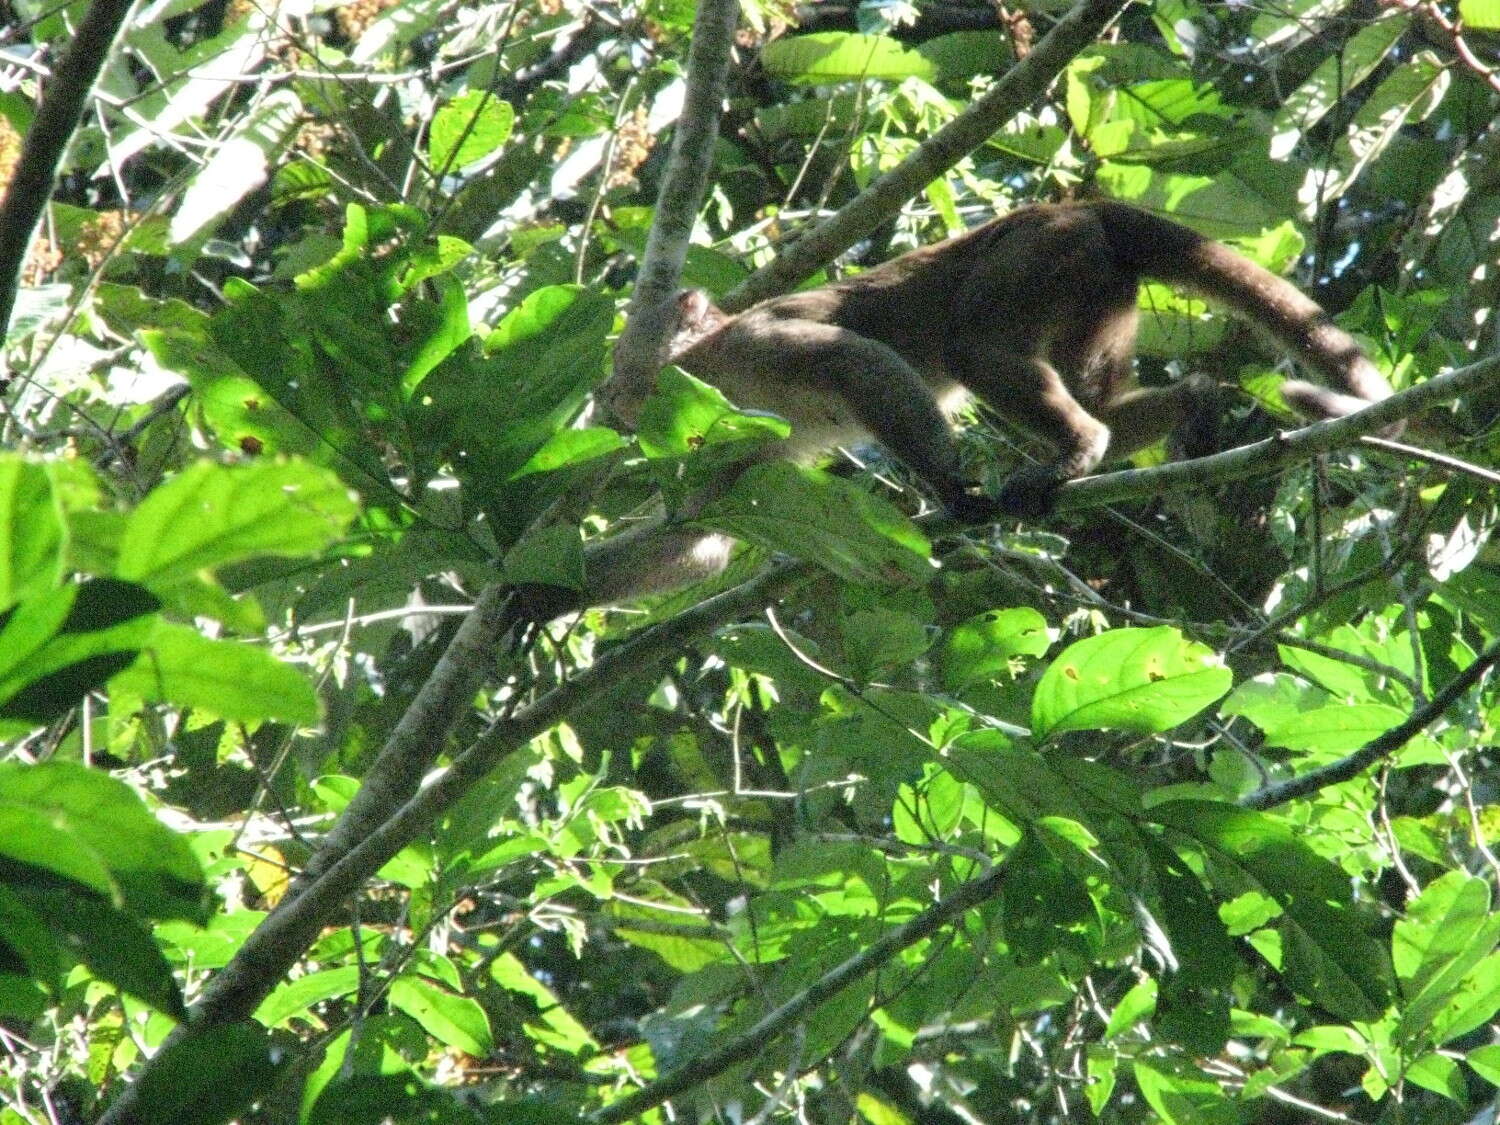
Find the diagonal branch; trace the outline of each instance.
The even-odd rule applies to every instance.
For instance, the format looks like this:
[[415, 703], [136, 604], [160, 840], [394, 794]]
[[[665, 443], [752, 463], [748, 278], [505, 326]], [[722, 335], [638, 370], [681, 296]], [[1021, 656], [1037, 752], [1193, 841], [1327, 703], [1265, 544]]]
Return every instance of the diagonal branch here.
[[1395, 751], [1442, 716], [1447, 709], [1479, 682], [1500, 659], [1500, 641], [1490, 646], [1466, 668], [1446, 684], [1427, 702], [1413, 711], [1406, 720], [1375, 738], [1351, 754], [1286, 781], [1262, 787], [1240, 799], [1239, 804], [1252, 809], [1268, 809], [1289, 801], [1309, 796], [1328, 786], [1350, 780]]
[[804, 234], [725, 297], [721, 305], [729, 312], [739, 311], [759, 301], [788, 291], [894, 216], [904, 204], [985, 141], [1002, 126], [1037, 99], [1081, 50], [1093, 43], [1129, 0], [1079, 0], [1040, 42], [967, 109], [922, 142], [910, 156], [884, 174], [835, 214]]
[[774, 1009], [736, 1038], [699, 1056], [589, 1116], [587, 1120], [598, 1125], [612, 1125], [629, 1120], [765, 1050], [769, 1042], [817, 1006], [853, 982], [890, 961], [896, 955], [1000, 892], [1008, 868], [998, 864], [977, 878], [962, 884], [947, 896], [845, 960], [788, 1001]]
[[44, 209], [53, 192], [60, 161], [79, 124], [91, 90], [134, 0], [92, 0], [65, 54], [54, 69], [25, 140], [12, 179], [0, 205], [0, 340], [6, 338], [26, 255]]
[[628, 386], [650, 386], [661, 365], [662, 349], [672, 325], [672, 301], [695, 222], [707, 188], [719, 118], [726, 94], [731, 47], [738, 13], [737, 0], [699, 0], [690, 49], [683, 110], [676, 127], [626, 325], [616, 345], [614, 360], [615, 378]]
[[1269, 472], [1317, 454], [1358, 442], [1362, 437], [1500, 379], [1500, 357], [1492, 357], [1443, 374], [1341, 418], [1307, 426], [1211, 456], [1144, 469], [1118, 471], [1065, 484], [1057, 502], [1060, 509], [1091, 507], [1177, 488], [1203, 488]]

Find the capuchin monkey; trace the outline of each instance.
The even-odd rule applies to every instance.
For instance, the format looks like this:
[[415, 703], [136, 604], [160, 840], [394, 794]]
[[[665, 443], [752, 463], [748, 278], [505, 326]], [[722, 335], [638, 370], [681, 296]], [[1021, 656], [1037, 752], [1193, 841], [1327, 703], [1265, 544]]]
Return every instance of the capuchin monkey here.
[[[790, 437], [762, 448], [753, 459], [820, 460], [836, 447], [874, 439], [913, 470], [952, 517], [970, 523], [997, 516], [1036, 518], [1050, 512], [1062, 485], [1160, 439], [1194, 414], [1199, 394], [1190, 382], [1150, 389], [1131, 387], [1140, 279], [1161, 280], [1228, 307], [1273, 337], [1329, 386], [1287, 380], [1281, 392], [1290, 407], [1315, 418], [1338, 417], [1391, 395], [1391, 387], [1354, 341], [1293, 285], [1227, 248], [1180, 225], [1127, 205], [1103, 201], [1027, 207], [844, 280], [764, 302], [734, 316], [721, 312], [696, 290], [679, 294], [677, 329], [662, 358], [719, 388], [740, 408], [776, 413], [792, 424]], [[724, 536], [667, 524], [603, 542], [586, 559], [591, 589], [572, 598], [576, 608], [681, 586], [722, 570], [731, 544]], [[948, 417], [971, 397], [1053, 446], [1054, 458], [1013, 473], [992, 499], [962, 475]], [[631, 426], [654, 383], [654, 370], [637, 379], [612, 379], [600, 389], [601, 404]], [[727, 488], [742, 466], [711, 487], [712, 496]], [[709, 497], [702, 496], [680, 515], [690, 519]]]

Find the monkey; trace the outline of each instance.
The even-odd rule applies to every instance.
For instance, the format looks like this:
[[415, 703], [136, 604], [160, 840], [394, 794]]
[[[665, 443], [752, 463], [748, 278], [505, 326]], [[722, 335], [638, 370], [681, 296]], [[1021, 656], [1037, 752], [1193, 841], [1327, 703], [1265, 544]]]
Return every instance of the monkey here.
[[[754, 455], [813, 462], [837, 447], [873, 438], [913, 470], [949, 514], [966, 524], [1001, 516], [1036, 518], [1051, 512], [1062, 485], [1164, 437], [1193, 414], [1196, 390], [1189, 380], [1163, 388], [1131, 387], [1140, 279], [1162, 280], [1230, 308], [1283, 345], [1331, 387], [1290, 379], [1281, 386], [1286, 404], [1312, 418], [1335, 418], [1390, 396], [1392, 388], [1356, 342], [1295, 286], [1224, 246], [1173, 221], [1115, 201], [1029, 205], [854, 276], [727, 314], [694, 289], [677, 296], [676, 329], [660, 357], [717, 387], [740, 408], [775, 413], [792, 423], [791, 434]], [[591, 583], [586, 605], [677, 587], [721, 570], [728, 560], [728, 538], [680, 526], [654, 527], [603, 542], [586, 559]], [[1019, 469], [989, 498], [961, 474], [949, 417], [971, 396], [1056, 449], [1054, 459]], [[604, 409], [633, 427], [654, 375], [607, 380], [597, 396]], [[737, 475], [732, 469], [709, 490], [719, 495]], [[706, 500], [701, 495], [679, 516], [693, 518]]]

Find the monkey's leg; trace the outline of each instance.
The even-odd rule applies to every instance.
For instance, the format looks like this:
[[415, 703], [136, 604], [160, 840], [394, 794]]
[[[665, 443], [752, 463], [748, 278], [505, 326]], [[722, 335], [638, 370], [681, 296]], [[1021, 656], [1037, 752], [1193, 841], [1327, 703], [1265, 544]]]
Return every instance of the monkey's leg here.
[[1175, 431], [1183, 433], [1184, 449], [1190, 457], [1212, 451], [1218, 418], [1219, 395], [1214, 381], [1204, 376], [1192, 376], [1166, 387], [1134, 389], [1114, 400], [1099, 413], [1100, 420], [1109, 427], [1111, 436], [1105, 460], [1121, 458], [1148, 446]]
[[724, 534], [685, 527], [659, 519], [591, 545], [585, 550], [585, 588], [581, 591], [559, 586], [525, 585], [516, 588], [516, 618], [543, 623], [560, 616], [594, 606], [626, 601], [649, 594], [666, 592], [720, 574], [728, 564], [734, 541]]
[[794, 430], [785, 447], [771, 453], [795, 458], [806, 453], [824, 454], [837, 444], [869, 434], [919, 475], [947, 510], [960, 519], [975, 520], [993, 512], [993, 504], [970, 491], [970, 483], [959, 474], [957, 449], [947, 420], [923, 377], [891, 347], [849, 330], [820, 322], [746, 315], [703, 366], [688, 369], [716, 384], [740, 406], [772, 410], [791, 421]]
[[1111, 445], [1110, 427], [1089, 413], [1073, 396], [1060, 374], [1046, 361], [1005, 353], [988, 352], [977, 348], [974, 361], [963, 363], [961, 381], [1005, 419], [1050, 442], [1059, 451], [1054, 461], [1020, 468], [1004, 482], [997, 503], [1002, 511], [1016, 516], [1037, 517], [1051, 511], [1061, 484], [1091, 472], [1102, 460]]

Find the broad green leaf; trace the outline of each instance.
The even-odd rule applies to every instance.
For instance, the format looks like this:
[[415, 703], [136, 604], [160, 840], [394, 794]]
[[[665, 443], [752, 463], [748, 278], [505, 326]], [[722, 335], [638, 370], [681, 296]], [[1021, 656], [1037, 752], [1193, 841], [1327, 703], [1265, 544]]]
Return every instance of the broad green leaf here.
[[62, 577], [66, 535], [61, 505], [54, 491], [47, 466], [9, 455], [0, 458], [0, 611], [24, 598], [40, 594], [56, 586]]
[[514, 584], [536, 583], [581, 590], [585, 584], [584, 556], [582, 543], [576, 526], [552, 525], [525, 536], [505, 555], [502, 568], [507, 581]]
[[482, 1057], [488, 1054], [494, 1042], [483, 1008], [473, 998], [455, 994], [422, 977], [406, 975], [393, 979], [388, 996], [391, 1006], [408, 1014], [439, 1042], [471, 1055]]
[[[54, 935], [39, 912], [26, 902], [17, 891], [0, 881], [0, 965], [0, 980], [17, 970], [52, 995], [58, 994], [62, 985], [61, 977], [66, 966], [62, 943]], [[0, 982], [0, 1012], [7, 1011], [4, 985]]]
[[[373, 1075], [418, 1080], [412, 1065], [428, 1054], [431, 1045], [418, 1026], [406, 1016], [398, 1013], [370, 1015], [361, 1020], [357, 1029], [342, 1031], [329, 1043], [321, 1063], [309, 1077], [303, 1089], [301, 1125], [319, 1119], [320, 1113], [333, 1108], [343, 1090], [336, 1079]], [[320, 1095], [331, 1088], [328, 1107], [319, 1102]]]
[[64, 761], [31, 765], [0, 763], [0, 855], [78, 883], [139, 915], [156, 918], [178, 918], [201, 922], [206, 920], [202, 870], [184, 839], [155, 819], [131, 788], [103, 773]]
[[1492, 1085], [1500, 1087], [1500, 1044], [1488, 1044], [1470, 1050], [1464, 1058], [1479, 1076]]
[[1438, 1094], [1462, 1105], [1467, 1103], [1467, 1088], [1460, 1068], [1457, 1062], [1446, 1056], [1432, 1052], [1415, 1060], [1404, 1072], [1407, 1081]]
[[838, 32], [817, 32], [812, 34], [783, 37], [766, 44], [761, 53], [761, 63], [772, 77], [799, 84], [828, 85], [836, 82], [875, 79], [896, 81], [917, 76], [929, 82], [937, 77], [937, 65], [917, 51], [906, 48], [894, 39], [883, 36]]
[[943, 683], [948, 690], [955, 691], [980, 680], [1014, 678], [1021, 663], [1019, 657], [1044, 655], [1051, 642], [1051, 634], [1046, 621], [1038, 611], [1028, 607], [1006, 609], [993, 609], [975, 616], [950, 630], [946, 636], [940, 651], [940, 664]]
[[1385, 948], [1372, 936], [1352, 906], [1348, 880], [1338, 868], [1301, 842], [1285, 823], [1266, 814], [1205, 801], [1171, 801], [1150, 808], [1152, 819], [1191, 838], [1216, 865], [1222, 864], [1234, 872], [1237, 882], [1260, 889], [1283, 909], [1278, 926], [1282, 941], [1281, 971], [1289, 985], [1346, 1019], [1375, 1020], [1388, 1004], [1392, 972]]
[[155, 596], [135, 584], [111, 579], [93, 579], [33, 598], [0, 616], [0, 728], [28, 729], [64, 715], [81, 701], [83, 697], [133, 661], [158, 623], [153, 614], [161, 604]]
[[526, 996], [534, 1002], [539, 1013], [535, 1023], [528, 1023], [528, 1034], [552, 1049], [562, 1050], [574, 1056], [597, 1048], [597, 1042], [589, 1031], [573, 1016], [552, 991], [532, 974], [515, 954], [507, 952], [495, 958], [489, 965], [490, 976], [501, 988]]
[[1132, 1030], [1136, 1025], [1149, 1020], [1155, 1012], [1158, 990], [1155, 978], [1145, 977], [1130, 988], [1112, 1010], [1103, 1033], [1105, 1041], [1112, 1040]]
[[1479, 1027], [1493, 1018], [1500, 1009], [1500, 953], [1492, 953], [1477, 964], [1474, 969], [1454, 986], [1446, 1001], [1433, 1017], [1427, 1033], [1434, 1045], [1443, 1045]]
[[474, 89], [464, 92], [441, 107], [433, 118], [428, 139], [430, 162], [440, 172], [456, 172], [496, 151], [510, 138], [515, 118], [514, 107], [487, 90]]
[[360, 971], [358, 965], [345, 965], [334, 968], [321, 969], [281, 983], [263, 1000], [254, 1013], [256, 1020], [268, 1027], [276, 1027], [325, 1001], [351, 995], [358, 989]]
[[1133, 1064], [1133, 1074], [1143, 1097], [1166, 1125], [1241, 1125], [1244, 1120], [1240, 1107], [1228, 1097], [1227, 1091], [1188, 1060], [1166, 1057], [1138, 1058]]
[[264, 555], [291, 557], [315, 554], [337, 541], [357, 509], [346, 487], [330, 472], [301, 462], [251, 464], [231, 467], [200, 460], [152, 491], [132, 514], [122, 536], [117, 574], [146, 584], [167, 587], [224, 564]]
[[1174, 628], [1163, 626], [1149, 629], [1127, 628], [1114, 630], [1073, 643], [1053, 660], [1039, 682], [1032, 700], [1032, 733], [1039, 739], [1067, 730], [1121, 729], [1146, 733], [1165, 731], [1198, 713], [1231, 688], [1232, 675], [1210, 648], [1186, 639]]
[[1500, 28], [1500, 0], [1459, 0], [1458, 9], [1464, 28], [1470, 31], [1492, 31]]
[[1423, 51], [1393, 70], [1358, 108], [1347, 131], [1334, 145], [1331, 164], [1336, 174], [1313, 173], [1305, 180], [1300, 197], [1305, 213], [1318, 205], [1320, 201], [1332, 197], [1359, 178], [1368, 166], [1382, 155], [1407, 124], [1424, 120], [1441, 102], [1452, 80], [1451, 70], [1432, 51]]
[[1396, 708], [1385, 704], [1370, 703], [1366, 704], [1332, 704], [1296, 714], [1263, 729], [1267, 745], [1331, 755], [1346, 753], [1362, 746], [1405, 720], [1407, 714]]
[[235, 131], [222, 141], [192, 177], [171, 216], [168, 239], [176, 247], [207, 236], [243, 199], [262, 186], [283, 157], [304, 111], [300, 97], [286, 87], [270, 90], [247, 113], [237, 118]]
[[512, 475], [514, 479], [537, 473], [550, 472], [571, 465], [578, 464], [604, 456], [624, 447], [624, 441], [616, 431], [600, 427], [589, 427], [582, 429], [566, 429], [553, 434], [535, 454]]
[[255, 722], [268, 719], [291, 723], [314, 723], [320, 715], [317, 697], [307, 678], [294, 667], [281, 662], [261, 647], [235, 641], [208, 639], [191, 627], [158, 621], [133, 665], [113, 677], [111, 687], [149, 701], [170, 703], [234, 721]]
[[460, 479], [489, 505], [502, 509], [511, 503], [505, 486], [558, 431], [564, 431], [603, 372], [606, 338], [614, 319], [614, 303], [603, 294], [567, 284], [538, 289], [509, 311], [485, 341], [485, 355], [477, 356], [462, 348], [440, 364], [416, 387], [405, 409], [418, 447], [452, 464]]
[[1174, 981], [1196, 988], [1223, 989], [1231, 985], [1240, 961], [1225, 925], [1198, 876], [1170, 849], [1157, 840], [1148, 838], [1146, 853], [1161, 904], [1158, 922], [1164, 928], [1177, 964]]
[[913, 523], [888, 502], [847, 481], [820, 472], [779, 461], [754, 466], [741, 476], [727, 495], [709, 504], [701, 514], [702, 523], [767, 547], [815, 562], [844, 579], [871, 584], [899, 584], [931, 577], [930, 545]]
[[1478, 957], [1489, 953], [1498, 935], [1489, 933], [1490, 891], [1488, 882], [1461, 871], [1451, 871], [1430, 883], [1417, 898], [1409, 904], [1405, 915], [1396, 922], [1392, 939], [1393, 963], [1404, 992], [1409, 996], [1416, 996], [1436, 974], [1471, 949], [1476, 941], [1487, 946], [1478, 950]]
[[641, 449], [649, 457], [680, 457], [718, 446], [735, 446], [727, 454], [738, 459], [765, 442], [785, 438], [790, 432], [790, 425], [780, 418], [741, 412], [718, 388], [674, 367], [668, 367], [659, 374], [656, 389], [643, 406], [638, 431]]
[[22, 886], [16, 888], [20, 897], [30, 905], [73, 955], [85, 964], [93, 975], [140, 999], [175, 1020], [185, 1019], [187, 1012], [170, 966], [148, 932], [133, 917], [112, 905], [107, 899], [72, 886]]
[[144, 1125], [217, 1125], [238, 1118], [274, 1087], [278, 1072], [293, 1060], [288, 1052], [275, 1049], [264, 1028], [247, 1021], [235, 1024], [196, 1027], [189, 1035], [166, 1046], [139, 1078], [140, 1105], [146, 1107], [138, 1118]]
[[1270, 156], [1274, 160], [1282, 160], [1289, 156], [1296, 144], [1338, 101], [1373, 72], [1408, 27], [1409, 19], [1404, 13], [1388, 11], [1383, 18], [1374, 20], [1359, 29], [1341, 49], [1323, 60], [1309, 77], [1283, 100], [1271, 124]]
[[850, 671], [858, 681], [869, 681], [884, 671], [905, 670], [926, 652], [933, 639], [924, 623], [910, 615], [887, 609], [876, 608], [858, 610], [843, 620], [843, 647]]

